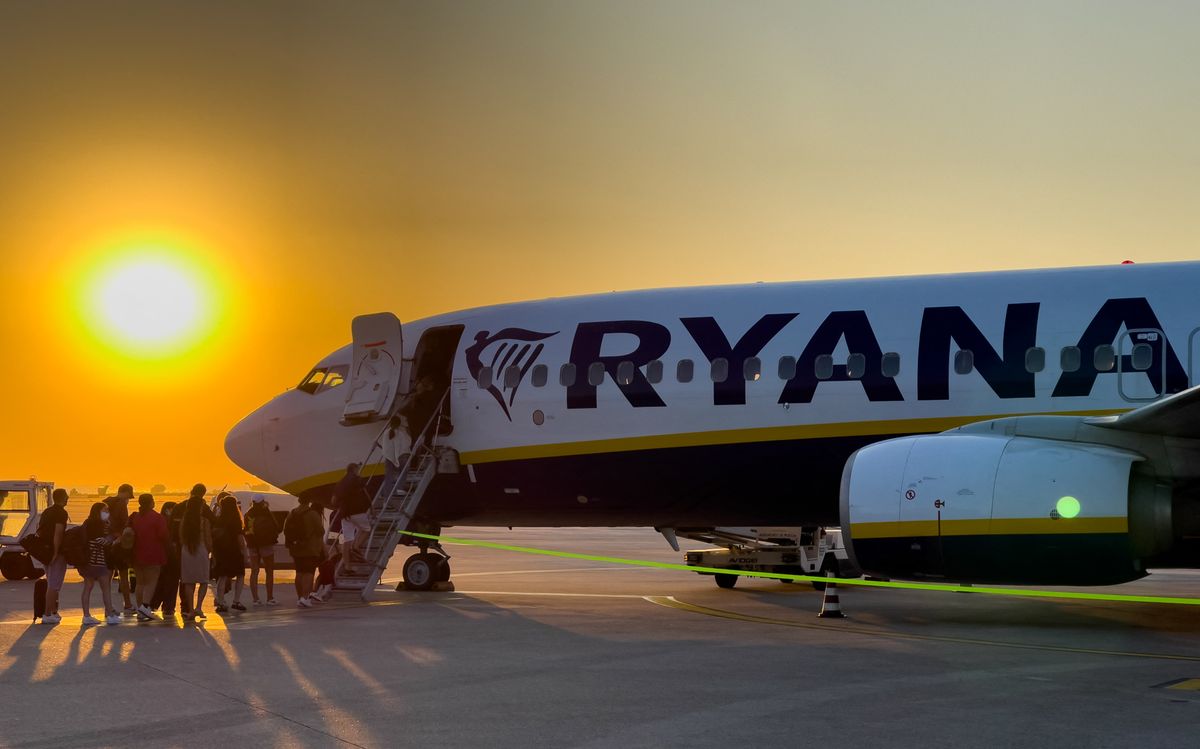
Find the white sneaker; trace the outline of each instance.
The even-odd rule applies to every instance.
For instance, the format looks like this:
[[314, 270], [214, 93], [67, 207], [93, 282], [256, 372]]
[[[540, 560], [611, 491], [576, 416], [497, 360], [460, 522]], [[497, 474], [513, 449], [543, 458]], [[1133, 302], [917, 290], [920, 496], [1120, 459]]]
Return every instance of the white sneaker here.
[[136, 609], [132, 607], [126, 607], [123, 611], [123, 615], [127, 618], [133, 618], [136, 614]]
[[324, 602], [315, 592], [306, 597], [306, 600], [313, 604], [320, 604]]
[[105, 623], [108, 625], [119, 625], [121, 622], [121, 617], [114, 612], [106, 616]]
[[298, 600], [297, 605], [303, 608], [311, 608], [315, 605], [306, 597]]
[[82, 622], [82, 626], [92, 626], [100, 624], [101, 620], [90, 615], [83, 617]]
[[155, 612], [148, 607], [149, 606], [144, 604], [136, 608], [136, 612], [149, 619], [157, 619], [159, 618]]
[[61, 622], [61, 615], [57, 614], [47, 614], [42, 617], [42, 624], [57, 624]]
[[275, 599], [271, 598], [266, 601], [266, 605], [271, 606], [276, 606], [279, 604], [278, 603]]

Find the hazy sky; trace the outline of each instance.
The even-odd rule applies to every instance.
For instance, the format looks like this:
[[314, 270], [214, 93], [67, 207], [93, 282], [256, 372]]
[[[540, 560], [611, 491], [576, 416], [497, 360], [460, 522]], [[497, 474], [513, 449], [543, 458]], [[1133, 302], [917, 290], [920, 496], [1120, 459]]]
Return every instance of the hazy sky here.
[[[303, 3], [19, 2], [0, 2], [0, 275], [7, 314], [0, 321], [6, 361], [0, 479], [36, 474], [63, 483], [221, 483], [245, 478], [222, 454], [223, 435], [236, 419], [300, 378], [315, 360], [347, 341], [353, 314], [388, 309], [405, 318], [500, 301], [638, 287], [1190, 259], [1200, 232], [1200, 64], [1200, 4], [1182, 2], [453, 2]], [[150, 366], [115, 354], [80, 332], [74, 296], [92, 264], [139, 236], [166, 237], [209, 266], [226, 308], [222, 329], [188, 355]]]

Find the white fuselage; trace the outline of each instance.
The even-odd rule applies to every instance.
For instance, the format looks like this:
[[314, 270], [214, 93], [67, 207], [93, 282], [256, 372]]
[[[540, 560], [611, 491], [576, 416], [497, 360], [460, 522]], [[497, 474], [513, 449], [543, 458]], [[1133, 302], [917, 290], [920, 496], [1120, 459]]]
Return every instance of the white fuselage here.
[[[654, 290], [520, 303], [451, 313], [403, 325], [405, 359], [416, 359], [423, 334], [462, 326], [447, 374], [452, 432], [439, 440], [459, 453], [463, 474], [436, 482], [429, 510], [439, 522], [554, 525], [629, 524], [656, 525], [785, 524], [826, 520], [836, 512], [837, 477], [850, 451], [882, 437], [935, 431], [1014, 413], [1117, 413], [1187, 387], [1196, 374], [1193, 334], [1200, 325], [1194, 289], [1200, 281], [1200, 263], [1186, 263], [881, 279]], [[227, 452], [238, 465], [293, 494], [328, 491], [348, 463], [365, 458], [382, 425], [340, 426], [346, 385], [285, 392], [240, 422], [227, 438]], [[315, 369], [350, 370], [350, 346], [326, 356]]]

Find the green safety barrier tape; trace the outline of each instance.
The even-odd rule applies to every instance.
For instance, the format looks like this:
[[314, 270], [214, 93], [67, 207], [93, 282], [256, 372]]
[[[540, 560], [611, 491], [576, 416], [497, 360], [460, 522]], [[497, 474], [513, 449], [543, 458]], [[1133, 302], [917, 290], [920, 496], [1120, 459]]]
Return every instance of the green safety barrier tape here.
[[[520, 553], [699, 573], [726, 574], [767, 579], [818, 582], [830, 582], [831, 578], [820, 576], [736, 570], [587, 554], [504, 544], [492, 542], [405, 531], [399, 531], [403, 535], [445, 544], [472, 546]], [[1200, 605], [1200, 598], [1147, 596], [1120, 594], [956, 585], [957, 584], [904, 582], [844, 578], [835, 578], [837, 585], [854, 585], [872, 587], [1026, 597], [1182, 605]]]

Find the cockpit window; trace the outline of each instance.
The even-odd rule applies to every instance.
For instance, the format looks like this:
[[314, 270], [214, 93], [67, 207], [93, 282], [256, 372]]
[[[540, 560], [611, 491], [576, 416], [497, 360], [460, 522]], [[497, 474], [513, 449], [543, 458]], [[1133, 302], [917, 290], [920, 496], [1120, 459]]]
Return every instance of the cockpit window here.
[[337, 365], [330, 367], [319, 367], [312, 370], [301, 382], [297, 389], [312, 394], [325, 391], [339, 386], [344, 383], [349, 369], [348, 365]]
[[308, 374], [302, 381], [298, 387], [299, 390], [306, 392], [314, 395], [325, 381], [326, 375], [328, 370], [324, 368], [317, 368]]

